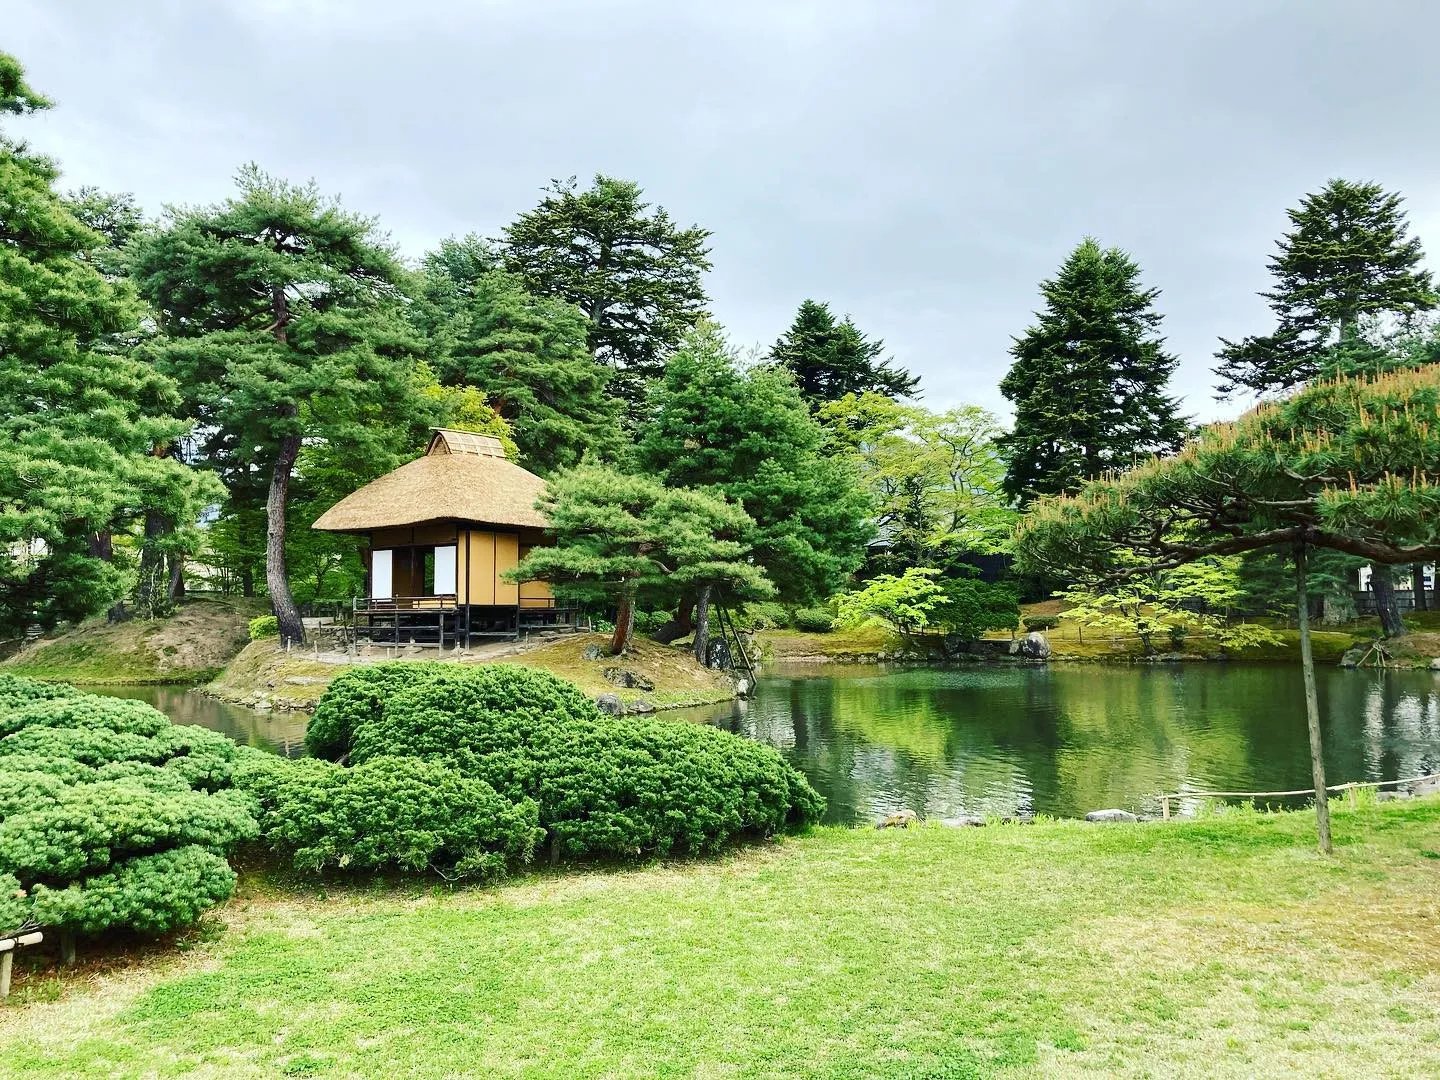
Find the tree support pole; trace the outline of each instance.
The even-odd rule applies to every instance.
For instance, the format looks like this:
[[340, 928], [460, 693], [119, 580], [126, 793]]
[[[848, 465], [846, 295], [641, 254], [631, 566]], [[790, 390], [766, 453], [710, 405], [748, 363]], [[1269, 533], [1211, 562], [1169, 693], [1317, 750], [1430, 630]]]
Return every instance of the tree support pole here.
[[1298, 625], [1314, 788], [1318, 841], [1321, 852], [1328, 855], [1332, 853], [1329, 812], [1323, 761], [1318, 699], [1309, 622], [1307, 583], [1307, 547], [1302, 541], [1294, 549]]

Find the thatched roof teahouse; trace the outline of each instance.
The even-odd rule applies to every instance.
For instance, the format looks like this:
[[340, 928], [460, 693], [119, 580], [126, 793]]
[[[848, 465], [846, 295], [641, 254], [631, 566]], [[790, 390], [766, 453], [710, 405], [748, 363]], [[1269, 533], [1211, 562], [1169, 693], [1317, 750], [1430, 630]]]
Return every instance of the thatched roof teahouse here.
[[425, 455], [358, 489], [325, 512], [312, 526], [318, 530], [366, 536], [367, 598], [356, 603], [357, 633], [369, 632], [372, 639], [438, 644], [479, 636], [514, 636], [526, 628], [570, 623], [570, 612], [557, 606], [545, 582], [512, 583], [502, 579], [534, 546], [551, 542], [545, 531], [548, 523], [535, 506], [545, 486], [543, 479], [511, 462], [497, 437], [437, 428]]

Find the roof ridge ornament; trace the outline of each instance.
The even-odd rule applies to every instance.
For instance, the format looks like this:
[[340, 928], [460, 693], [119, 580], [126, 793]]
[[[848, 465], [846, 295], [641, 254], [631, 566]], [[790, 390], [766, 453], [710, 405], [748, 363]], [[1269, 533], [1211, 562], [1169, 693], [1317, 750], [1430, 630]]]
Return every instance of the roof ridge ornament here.
[[433, 429], [433, 433], [426, 455], [467, 454], [508, 459], [504, 446], [498, 437], [467, 431], [437, 427]]

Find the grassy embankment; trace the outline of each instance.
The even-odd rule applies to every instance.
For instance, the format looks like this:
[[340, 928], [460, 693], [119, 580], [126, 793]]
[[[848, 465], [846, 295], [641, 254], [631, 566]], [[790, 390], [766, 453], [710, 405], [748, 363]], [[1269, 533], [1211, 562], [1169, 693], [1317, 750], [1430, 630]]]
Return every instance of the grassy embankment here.
[[[789, 630], [768, 630], [757, 635], [768, 659], [779, 661], [872, 661], [881, 653], [891, 657], [912, 652], [917, 660], [925, 657], [914, 640], [908, 642], [878, 624], [855, 629], [821, 634]], [[1126, 662], [1144, 659], [1145, 650], [1139, 638], [1089, 630], [1064, 617], [1059, 600], [1024, 606], [1023, 616], [1059, 615], [1061, 625], [1043, 632], [1052, 650], [1052, 659], [1061, 661]], [[1262, 620], [1282, 641], [1238, 651], [1223, 651], [1217, 642], [1204, 635], [1189, 636], [1178, 653], [1188, 660], [1228, 659], [1243, 662], [1299, 662], [1299, 632], [1273, 620]], [[1440, 657], [1440, 611], [1409, 614], [1406, 620], [1412, 631], [1405, 638], [1385, 644], [1392, 664], [1404, 667], [1429, 667], [1432, 658]], [[1373, 642], [1380, 634], [1378, 619], [1366, 618], [1337, 627], [1315, 628], [1311, 634], [1317, 663], [1335, 664], [1348, 649]], [[1163, 634], [1153, 644], [1163, 652], [1170, 650], [1168, 641]], [[993, 640], [1008, 639], [1009, 633], [987, 635]]]
[[830, 829], [701, 864], [663, 864], [627, 871], [542, 874], [496, 890], [374, 885], [303, 890], [258, 876], [243, 877], [239, 896], [179, 943], [141, 956], [89, 957], [77, 973], [21, 973], [0, 1031], [0, 1074], [31, 1077], [164, 1075], [503, 1076], [1417, 1076], [1440, 1072], [1440, 799], [1335, 809], [1336, 857], [1314, 852], [1312, 815], [1232, 813], [1192, 823], [1097, 826], [1061, 821], [954, 831], [935, 826], [884, 832]]
[[[599, 645], [603, 651], [609, 640], [604, 634], [576, 634], [532, 645], [508, 643], [476, 649], [473, 656], [460, 658], [448, 653], [437, 656], [444, 663], [506, 663], [546, 670], [575, 683], [588, 694], [615, 693], [630, 707], [643, 701], [656, 710], [725, 701], [734, 697], [734, 685], [726, 675], [699, 667], [685, 650], [637, 638], [631, 651], [621, 659], [602, 654], [596, 661], [583, 658], [587, 645]], [[287, 654], [272, 640], [250, 643], [207, 689], [224, 700], [272, 708], [312, 709], [332, 679], [347, 667], [343, 654], [320, 654], [302, 649]], [[617, 687], [603, 676], [612, 667], [634, 673], [654, 683], [653, 691]], [[406, 659], [437, 660], [434, 649], [401, 650]], [[371, 659], [384, 659], [387, 651], [379, 649]]]
[[118, 684], [194, 684], [214, 678], [248, 641], [247, 620], [266, 611], [265, 603], [251, 598], [188, 598], [171, 617], [151, 620], [134, 619], [110, 625], [103, 617], [92, 619], [64, 634], [35, 642], [0, 664], [0, 669], [14, 674], [85, 685]]

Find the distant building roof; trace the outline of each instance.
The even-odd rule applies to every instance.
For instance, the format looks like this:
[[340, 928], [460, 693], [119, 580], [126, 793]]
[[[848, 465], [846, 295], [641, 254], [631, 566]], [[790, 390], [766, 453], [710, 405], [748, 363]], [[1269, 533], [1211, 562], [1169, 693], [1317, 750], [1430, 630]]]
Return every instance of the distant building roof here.
[[543, 528], [549, 523], [534, 506], [545, 489], [544, 480], [508, 460], [503, 445], [496, 437], [446, 429], [436, 429], [425, 455], [360, 488], [323, 513], [312, 527], [320, 531], [363, 532], [381, 528], [412, 526], [436, 521], [455, 520], [503, 526]]

